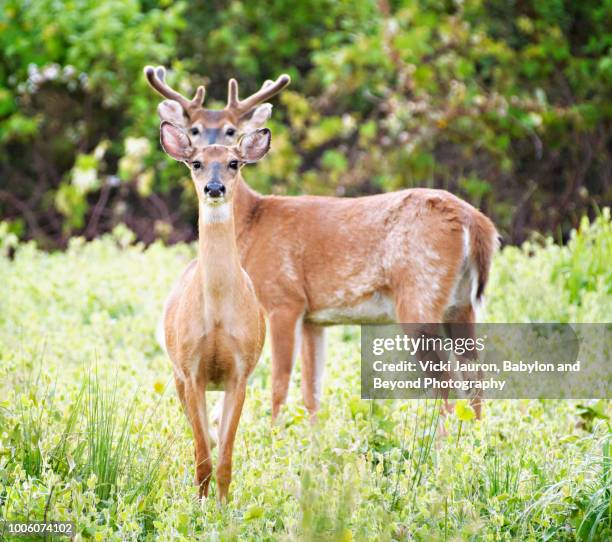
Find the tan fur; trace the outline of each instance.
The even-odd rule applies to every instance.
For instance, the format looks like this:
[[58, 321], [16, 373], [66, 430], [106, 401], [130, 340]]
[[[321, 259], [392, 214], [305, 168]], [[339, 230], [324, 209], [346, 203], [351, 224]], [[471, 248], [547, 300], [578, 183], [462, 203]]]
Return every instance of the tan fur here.
[[[231, 464], [234, 439], [244, 400], [247, 380], [260, 357], [265, 335], [265, 320], [250, 280], [240, 264], [233, 215], [231, 211], [232, 179], [224, 179], [228, 187], [227, 198], [228, 213], [227, 220], [212, 222], [206, 221], [206, 214], [211, 212], [211, 203], [206, 200], [203, 190], [208, 174], [203, 166], [201, 173], [192, 172], [200, 208], [198, 257], [188, 265], [167, 300], [164, 318], [165, 342], [168, 353], [174, 365], [178, 393], [192, 425], [195, 445], [196, 475], [200, 496], [207, 496], [212, 467], [205, 396], [207, 388], [226, 389], [219, 431], [219, 462], [216, 473], [219, 499], [226, 498], [231, 478]], [[218, 160], [224, 164], [234, 156], [231, 150], [224, 147], [210, 147], [195, 154], [204, 163]], [[243, 183], [238, 172], [236, 179]]]
[[[272, 341], [273, 371], [273, 416], [278, 415], [280, 407], [285, 401], [297, 343], [296, 325], [308, 326], [312, 314], [331, 308], [352, 308], [377, 296], [391, 298], [395, 310], [388, 322], [443, 322], [451, 312], [473, 322], [475, 312], [462, 309], [473, 306], [469, 296], [454, 299], [454, 293], [461, 274], [475, 263], [480, 289], [484, 287], [497, 234], [491, 222], [473, 207], [449, 193], [441, 190], [415, 189], [352, 199], [305, 196], [294, 197], [260, 196], [243, 183], [236, 185], [234, 205], [239, 248], [242, 264], [253, 281], [257, 294], [269, 317]], [[306, 370], [303, 377], [310, 380], [303, 388], [308, 409], [315, 413], [319, 405], [318, 383], [320, 379], [322, 348], [315, 349], [311, 344], [302, 350]], [[466, 228], [470, 235], [470, 254], [464, 254], [464, 232]], [[361, 323], [369, 323], [368, 317], [361, 314]], [[329, 324], [342, 324], [347, 320], [337, 320]]]
[[[295, 355], [302, 341], [303, 392], [305, 404], [313, 415], [319, 407], [324, 351], [323, 329], [316, 329], [316, 324], [407, 322], [441, 322], [460, 317], [473, 324], [475, 318], [474, 304], [483, 294], [497, 240], [497, 233], [491, 221], [467, 203], [444, 191], [415, 189], [368, 197], [349, 199], [304, 196], [296, 197], [259, 196], [241, 182], [236, 187], [235, 212], [239, 251], [242, 264], [249, 274], [269, 318], [272, 347], [272, 412], [275, 419], [286, 397]], [[219, 111], [206, 110], [193, 101], [179, 97], [186, 117], [184, 127], [188, 130], [195, 126], [206, 134], [231, 122], [237, 135], [245, 129], [245, 116], [228, 116], [237, 102], [237, 85], [231, 79], [228, 91], [228, 107]], [[242, 103], [242, 110], [253, 105], [268, 90], [269, 96], [279, 91], [289, 82], [281, 76], [270, 88], [266, 82], [259, 92]], [[152, 86], [157, 88], [150, 71], [146, 73]], [[173, 98], [171, 89], [163, 95]], [[218, 143], [229, 144], [226, 138]]]

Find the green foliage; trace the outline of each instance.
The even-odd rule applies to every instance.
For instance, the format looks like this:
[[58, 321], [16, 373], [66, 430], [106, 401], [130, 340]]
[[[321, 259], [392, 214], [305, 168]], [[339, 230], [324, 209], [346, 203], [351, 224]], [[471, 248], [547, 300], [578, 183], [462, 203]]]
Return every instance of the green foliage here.
[[[522, 242], [532, 228], [564, 235], [578, 225], [579, 217], [610, 200], [609, 172], [611, 168], [612, 6], [609, 0], [519, 2], [467, 0], [463, 2], [366, 0], [361, 2], [323, 0], [255, 2], [240, 0], [224, 3], [139, 0], [40, 0], [5, 0], [0, 11], [0, 212], [22, 237], [36, 238], [49, 246], [65, 245], [69, 236], [77, 232], [90, 238], [124, 221], [147, 243], [160, 236], [173, 241], [191, 237], [196, 198], [181, 194], [188, 172], [163, 155], [158, 144], [157, 95], [146, 85], [141, 68], [146, 64], [167, 64], [171, 83], [189, 94], [199, 82], [208, 85], [207, 105], [220, 105], [225, 98], [227, 78], [238, 77], [243, 96], [284, 71], [292, 74], [292, 86], [275, 100], [272, 153], [258, 168], [247, 172], [248, 182], [265, 193], [359, 194], [417, 186], [446, 187], [489, 212], [510, 242]], [[94, 156], [95, 163], [84, 169], [82, 160]]]
[[[30, 234], [49, 244], [48, 232], [63, 238], [74, 231], [83, 231], [92, 210], [88, 194], [109, 196], [104, 187], [116, 184], [118, 159], [130, 150], [123, 148], [132, 133], [141, 137], [148, 131], [154, 137], [157, 124], [154, 111], [157, 101], [144, 82], [142, 67], [148, 63], [167, 63], [174, 55], [178, 33], [185, 27], [184, 4], [177, 3], [160, 8], [147, 6], [136, 0], [80, 1], [74, 2], [8, 0], [2, 4], [0, 15], [0, 136], [0, 155], [3, 184], [14, 194], [8, 203], [2, 200], [0, 209], [4, 214], [15, 201], [24, 201], [20, 206], [32, 209], [27, 217]], [[57, 214], [63, 215], [65, 222], [48, 230], [39, 225]], [[141, 171], [136, 171], [128, 180], [138, 182]]]
[[[610, 210], [606, 208], [590, 225], [587, 219], [581, 220], [579, 229], [571, 232], [570, 241], [566, 246], [555, 245], [551, 239], [534, 240], [525, 243], [520, 247], [507, 247], [504, 251], [504, 258], [497, 260], [490, 287], [494, 291], [504, 290], [506, 295], [493, 297], [486, 303], [490, 321], [505, 322], [533, 321], [538, 322], [554, 321], [565, 322], [609, 322], [612, 314], [612, 270], [609, 263], [612, 259], [612, 228], [610, 218]], [[533, 254], [537, 254], [537, 265], [531, 265]], [[547, 303], [539, 303], [534, 300], [546, 299]], [[530, 310], [525, 313], [526, 305]]]
[[[610, 401], [486, 401], [482, 420], [475, 420], [469, 404], [457, 402], [455, 414], [439, 418], [439, 405], [432, 401], [364, 401], [359, 398], [359, 333], [356, 327], [330, 329], [326, 378], [319, 424], [312, 428], [299, 398], [299, 382], [294, 382], [281, 426], [270, 426], [270, 356], [267, 348], [252, 377], [237, 438], [230, 502], [225, 508], [216, 506], [214, 481], [211, 499], [200, 504], [194, 499], [192, 435], [173, 388], [172, 368], [153, 338], [164, 298], [178, 274], [194, 254], [191, 246], [134, 245], [134, 235], [123, 227], [89, 244], [75, 237], [65, 252], [45, 253], [30, 243], [17, 244], [14, 235], [0, 222], [0, 519], [49, 518], [74, 521], [82, 540], [405, 540], [605, 540], [611, 536]], [[610, 215], [606, 209], [593, 224], [585, 221], [563, 248], [547, 240], [504, 249], [495, 259], [488, 295], [488, 321], [609, 321], [612, 298], [610, 271]]]

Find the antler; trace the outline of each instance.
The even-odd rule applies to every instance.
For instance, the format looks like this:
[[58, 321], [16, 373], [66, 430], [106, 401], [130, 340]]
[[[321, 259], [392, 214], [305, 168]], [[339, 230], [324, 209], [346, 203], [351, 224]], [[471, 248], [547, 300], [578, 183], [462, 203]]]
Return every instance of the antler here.
[[165, 97], [178, 102], [183, 108], [185, 112], [189, 112], [202, 106], [205, 95], [205, 90], [204, 86], [199, 86], [194, 97], [190, 100], [185, 97], [170, 87], [165, 81], [166, 70], [162, 65], [155, 68], [151, 66], [145, 66], [144, 72], [151, 87], [157, 91], [161, 95]]
[[279, 92], [290, 83], [290, 78], [288, 74], [283, 74], [275, 81], [268, 80], [262, 85], [261, 89], [244, 100], [239, 100], [238, 95], [238, 84], [235, 78], [230, 79], [228, 85], [228, 98], [226, 108], [235, 111], [239, 116], [248, 112], [256, 106], [270, 98]]

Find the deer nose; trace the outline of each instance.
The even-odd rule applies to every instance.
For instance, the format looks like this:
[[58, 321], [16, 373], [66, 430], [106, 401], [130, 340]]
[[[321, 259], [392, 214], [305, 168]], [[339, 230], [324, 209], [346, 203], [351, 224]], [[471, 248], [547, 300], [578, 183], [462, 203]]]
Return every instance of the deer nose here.
[[224, 195], [226, 191], [225, 186], [221, 182], [217, 181], [211, 181], [205, 185], [204, 190], [205, 195], [214, 198], [218, 198]]

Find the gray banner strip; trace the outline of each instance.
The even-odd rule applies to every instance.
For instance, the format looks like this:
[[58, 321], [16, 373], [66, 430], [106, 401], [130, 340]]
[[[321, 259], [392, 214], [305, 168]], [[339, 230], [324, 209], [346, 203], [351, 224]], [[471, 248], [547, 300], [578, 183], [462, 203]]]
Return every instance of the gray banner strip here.
[[534, 324], [426, 324], [367, 325], [361, 327], [361, 396], [366, 399], [404, 398], [409, 399], [443, 396], [458, 398], [480, 394], [486, 398], [514, 399], [527, 398], [558, 399], [611, 398], [612, 356], [612, 324], [576, 324], [538, 323]]

